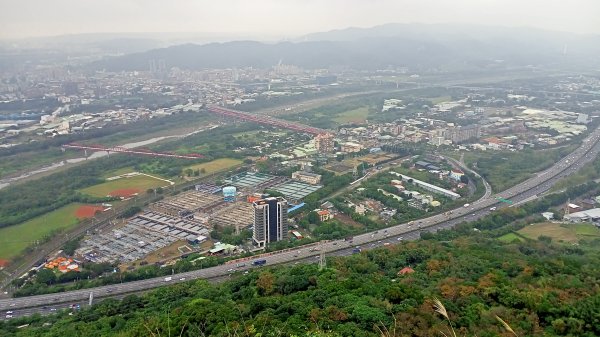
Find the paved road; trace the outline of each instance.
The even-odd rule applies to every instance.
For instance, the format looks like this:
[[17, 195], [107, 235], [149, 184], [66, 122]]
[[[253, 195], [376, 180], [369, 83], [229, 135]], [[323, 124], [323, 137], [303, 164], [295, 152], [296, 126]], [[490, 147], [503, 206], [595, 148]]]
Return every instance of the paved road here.
[[[316, 259], [320, 253], [328, 255], [344, 255], [349, 253], [353, 247], [372, 248], [380, 246], [386, 243], [391, 244], [400, 240], [417, 239], [422, 231], [434, 232], [443, 229], [451, 228], [460, 222], [476, 220], [490, 213], [490, 206], [507, 207], [493, 198], [482, 198], [468, 206], [455, 209], [450, 215], [440, 214], [416, 221], [397, 225], [383, 230], [362, 234], [354, 237], [351, 243], [342, 240], [323, 242], [319, 245], [319, 251], [301, 247], [297, 249], [274, 253], [264, 258], [268, 265], [287, 263], [299, 260]], [[200, 278], [207, 279], [223, 278], [231, 274], [253, 268], [250, 263], [246, 262], [244, 266], [224, 265], [173, 275], [170, 280], [163, 277], [68, 292], [0, 300], [0, 311], [8, 311], [21, 312], [24, 308], [41, 307], [55, 307], [62, 303], [74, 303], [87, 300], [92, 291], [95, 298], [122, 296], [124, 293], [138, 292], [162, 286]], [[541, 172], [528, 180], [499, 194], [502, 198], [510, 199], [515, 203], [528, 199], [535, 199], [539, 195], [547, 190], [560, 179], [575, 172], [588, 162], [592, 161], [600, 151], [600, 130], [595, 130], [582, 144], [576, 151], [556, 163], [553, 167]]]
[[485, 189], [485, 192], [482, 199], [486, 199], [490, 197], [492, 193], [492, 189], [490, 184], [484, 179], [485, 178], [475, 171], [471, 169], [465, 164], [463, 160], [464, 156], [464, 152], [461, 156], [460, 160], [457, 160], [453, 158], [449, 157], [441, 156], [444, 158], [449, 161], [453, 164], [459, 167], [464, 171], [472, 173], [474, 175], [482, 181]]

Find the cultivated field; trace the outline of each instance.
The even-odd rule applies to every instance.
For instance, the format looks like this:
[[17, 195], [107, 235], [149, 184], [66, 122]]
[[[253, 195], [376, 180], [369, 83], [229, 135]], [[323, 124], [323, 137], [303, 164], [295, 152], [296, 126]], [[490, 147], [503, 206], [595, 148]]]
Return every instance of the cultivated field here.
[[78, 217], [83, 219], [102, 207], [85, 205], [73, 203], [65, 206], [53, 211], [20, 224], [3, 228], [0, 228], [0, 259], [10, 259], [22, 253], [24, 249], [32, 244], [37, 240], [41, 240], [46, 236], [55, 231], [69, 229], [78, 223]]
[[194, 170], [199, 169], [204, 169], [205, 173], [203, 174], [208, 174], [228, 169], [242, 163], [242, 161], [238, 159], [228, 158], [219, 158], [221, 159], [216, 159], [209, 162], [193, 165], [185, 168]]
[[81, 190], [81, 192], [92, 196], [101, 197], [110, 196], [128, 197], [137, 193], [145, 193], [146, 189], [169, 186], [169, 182], [160, 179], [145, 175], [134, 175], [136, 176], [124, 177], [107, 181], [103, 183], [86, 188]]

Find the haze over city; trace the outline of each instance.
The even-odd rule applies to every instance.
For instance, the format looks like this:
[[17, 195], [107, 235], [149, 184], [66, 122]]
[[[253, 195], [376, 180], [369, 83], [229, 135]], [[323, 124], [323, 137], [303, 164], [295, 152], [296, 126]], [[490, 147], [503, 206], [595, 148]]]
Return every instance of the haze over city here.
[[296, 37], [313, 32], [354, 27], [367, 27], [396, 22], [409, 23], [452, 23], [494, 25], [516, 27], [533, 27], [551, 30], [582, 33], [600, 33], [600, 2], [593, 0], [575, 0], [571, 1], [549, 0], [465, 0], [442, 1], [434, 0], [410, 1], [382, 0], [371, 1], [355, 0], [258, 0], [254, 1], [236, 0], [214, 1], [180, 0], [169, 1], [157, 0], [129, 0], [81, 1], [57, 0], [5, 1], [0, 4], [0, 38], [5, 39], [87, 33], [116, 33], [165, 32], [210, 33], [233, 38], [251, 38], [263, 40], [273, 40]]

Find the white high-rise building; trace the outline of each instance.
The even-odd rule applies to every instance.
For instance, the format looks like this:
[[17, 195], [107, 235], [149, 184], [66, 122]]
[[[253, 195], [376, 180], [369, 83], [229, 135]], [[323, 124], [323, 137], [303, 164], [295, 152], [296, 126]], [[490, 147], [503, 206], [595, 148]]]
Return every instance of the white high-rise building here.
[[288, 219], [287, 214], [288, 204], [286, 200], [281, 197], [271, 197], [269, 198], [261, 199], [253, 202], [254, 218], [253, 240], [256, 245], [260, 247], [266, 247], [270, 242], [274, 242], [287, 239], [288, 237]]

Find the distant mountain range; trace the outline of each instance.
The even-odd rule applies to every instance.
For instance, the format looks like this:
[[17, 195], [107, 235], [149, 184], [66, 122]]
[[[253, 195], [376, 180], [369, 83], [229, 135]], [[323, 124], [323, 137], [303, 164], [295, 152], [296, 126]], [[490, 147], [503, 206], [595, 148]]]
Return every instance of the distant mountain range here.
[[151, 60], [163, 60], [167, 66], [188, 69], [245, 67], [268, 67], [280, 62], [310, 68], [349, 67], [360, 69], [378, 69], [387, 67], [404, 66], [417, 70], [432, 68], [451, 69], [486, 67], [500, 63], [512, 66], [538, 65], [559, 67], [576, 64], [596, 68], [600, 62], [600, 36], [554, 32], [528, 28], [512, 28], [465, 25], [388, 24], [370, 28], [353, 28], [310, 34], [290, 42], [268, 43], [241, 41], [200, 45], [192, 44], [179, 45], [116, 57], [106, 58], [92, 64], [93, 68], [113, 71], [128, 70], [147, 70]]

